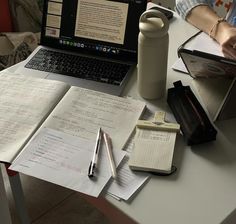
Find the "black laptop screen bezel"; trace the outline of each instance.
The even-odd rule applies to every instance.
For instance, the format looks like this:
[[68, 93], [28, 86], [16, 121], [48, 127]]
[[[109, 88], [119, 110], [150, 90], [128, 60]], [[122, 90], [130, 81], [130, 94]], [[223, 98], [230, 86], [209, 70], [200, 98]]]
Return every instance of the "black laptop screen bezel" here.
[[[125, 40], [128, 39], [133, 42], [127, 47], [122, 45], [99, 41], [102, 45], [106, 46], [110, 46], [119, 49], [118, 53], [114, 54], [101, 51], [94, 50], [82, 48], [78, 48], [73, 46], [59, 44], [59, 40], [62, 38], [55, 38], [49, 37], [45, 35], [46, 29], [46, 21], [47, 13], [43, 13], [42, 24], [41, 35], [41, 39], [40, 43], [41, 45], [57, 49], [64, 50], [84, 54], [104, 57], [119, 60], [133, 62], [137, 62], [137, 53], [138, 37], [139, 29], [138, 25], [140, 16], [146, 9], [147, 4], [147, 0], [113, 0], [119, 2], [124, 2], [129, 4], [128, 10], [127, 27], [126, 26]], [[49, 1], [53, 2], [53, 0], [44, 0], [44, 12], [47, 12], [48, 3]], [[96, 41], [82, 38], [77, 38], [86, 43], [94, 43]], [[132, 32], [126, 28], [131, 26], [133, 30], [136, 27]], [[72, 4], [77, 4], [78, 0], [69, 0], [72, 1], [76, 1]], [[134, 45], [132, 47], [130, 45]]]

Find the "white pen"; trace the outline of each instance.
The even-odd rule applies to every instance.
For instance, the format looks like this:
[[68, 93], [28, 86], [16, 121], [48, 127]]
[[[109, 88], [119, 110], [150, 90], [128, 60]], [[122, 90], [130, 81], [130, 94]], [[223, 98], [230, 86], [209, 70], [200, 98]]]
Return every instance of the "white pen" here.
[[93, 155], [92, 159], [90, 163], [88, 173], [88, 177], [93, 177], [94, 175], [94, 171], [96, 167], [97, 163], [99, 150], [100, 148], [102, 136], [102, 132], [101, 128], [99, 128], [96, 140], [96, 142]]
[[108, 135], [107, 133], [103, 132], [103, 135], [107, 150], [109, 160], [111, 168], [112, 176], [115, 179], [117, 176], [116, 168], [113, 155], [112, 150], [112, 146], [111, 139]]

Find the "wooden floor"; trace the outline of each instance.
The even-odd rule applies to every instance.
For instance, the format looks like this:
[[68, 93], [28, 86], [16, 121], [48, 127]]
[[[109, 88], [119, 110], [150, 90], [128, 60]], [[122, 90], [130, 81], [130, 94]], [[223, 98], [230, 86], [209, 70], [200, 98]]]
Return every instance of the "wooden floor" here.
[[[25, 195], [26, 205], [30, 217], [31, 223], [36, 224], [108, 224], [110, 223], [104, 215], [99, 211], [79, 196], [79, 194], [75, 192], [53, 184], [48, 183], [44, 181], [24, 175], [20, 175], [23, 189]], [[7, 175], [3, 167], [3, 176], [6, 189], [9, 200], [11, 214], [12, 220], [12, 224], [20, 224], [15, 208], [13, 199]]]

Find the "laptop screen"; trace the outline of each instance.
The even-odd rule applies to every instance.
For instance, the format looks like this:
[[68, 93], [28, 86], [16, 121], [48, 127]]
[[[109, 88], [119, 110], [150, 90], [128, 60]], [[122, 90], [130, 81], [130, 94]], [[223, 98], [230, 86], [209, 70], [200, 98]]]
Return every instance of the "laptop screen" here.
[[139, 29], [138, 25], [140, 15], [146, 10], [147, 0], [45, 0], [44, 5], [43, 22], [41, 36], [41, 44], [47, 46], [55, 48], [73, 51], [80, 53], [84, 53], [118, 59], [133, 61], [137, 61], [137, 46]]

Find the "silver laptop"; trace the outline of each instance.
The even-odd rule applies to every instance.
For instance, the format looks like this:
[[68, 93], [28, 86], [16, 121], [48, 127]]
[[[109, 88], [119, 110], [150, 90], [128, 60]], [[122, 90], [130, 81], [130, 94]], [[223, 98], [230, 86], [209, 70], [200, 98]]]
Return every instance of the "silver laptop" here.
[[21, 65], [16, 72], [38, 77], [63, 81], [73, 85], [84, 87], [116, 95], [120, 95], [129, 77], [137, 63], [137, 44], [139, 29], [138, 25], [140, 15], [146, 10], [147, 0], [72, 0], [68, 1], [62, 0], [44, 0], [44, 4], [40, 45]]

